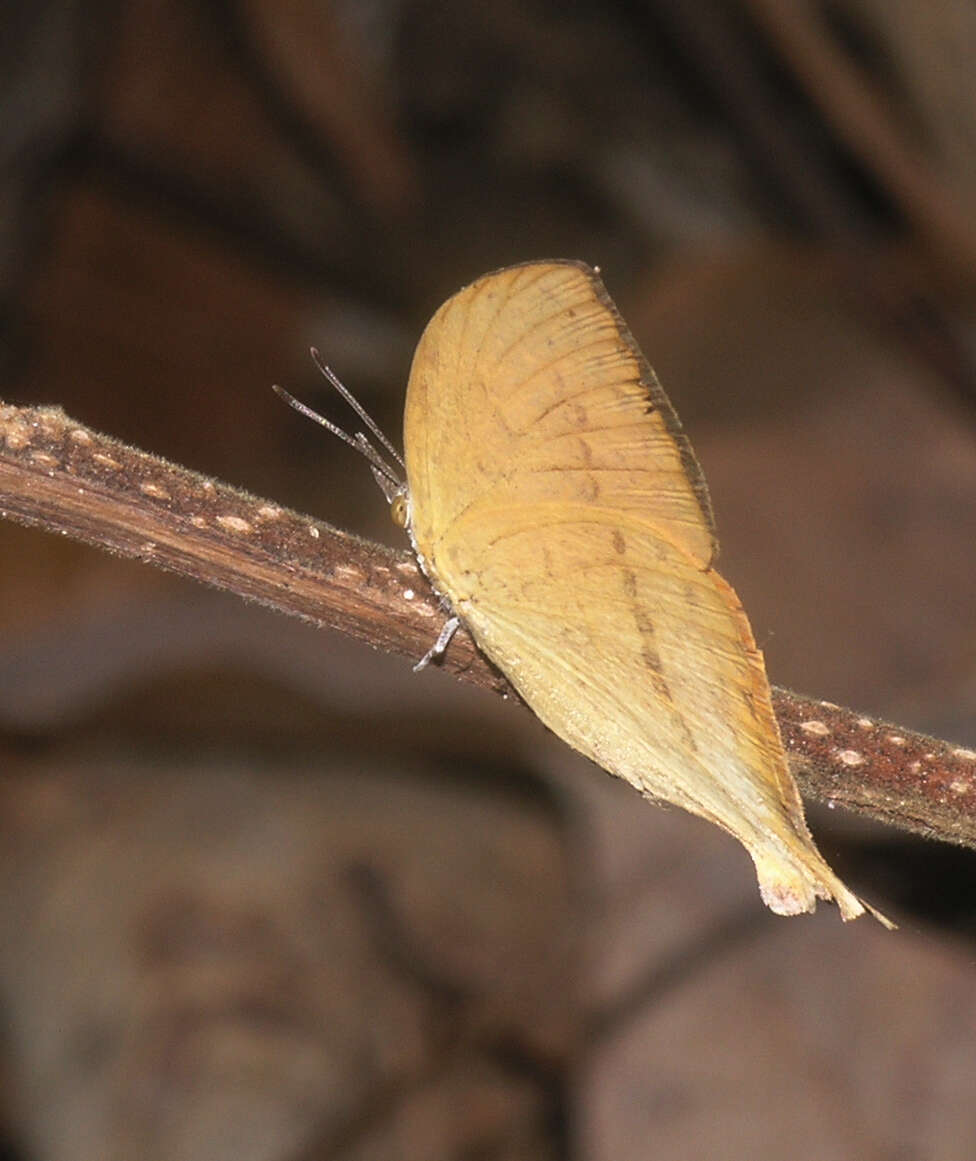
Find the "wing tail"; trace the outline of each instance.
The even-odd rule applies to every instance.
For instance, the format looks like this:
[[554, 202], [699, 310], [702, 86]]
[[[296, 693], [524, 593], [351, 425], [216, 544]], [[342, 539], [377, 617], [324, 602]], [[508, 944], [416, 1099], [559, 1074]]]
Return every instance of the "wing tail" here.
[[765, 904], [776, 914], [790, 916], [815, 911], [817, 899], [832, 900], [836, 902], [844, 921], [855, 919], [867, 910], [886, 928], [894, 929], [896, 925], [883, 914], [856, 896], [834, 873], [813, 846], [812, 842], [781, 854], [767, 846], [760, 851], [751, 851], [757, 874], [761, 896]]

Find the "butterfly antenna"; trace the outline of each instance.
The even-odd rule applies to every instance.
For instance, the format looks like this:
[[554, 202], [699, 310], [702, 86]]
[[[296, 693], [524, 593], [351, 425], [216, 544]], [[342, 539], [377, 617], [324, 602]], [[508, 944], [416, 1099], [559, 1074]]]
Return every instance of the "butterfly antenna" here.
[[392, 443], [358, 401], [339, 379], [328, 365], [324, 363], [318, 350], [314, 346], [311, 350], [312, 358], [322, 374], [353, 410], [373, 435], [401, 467], [405, 466], [402, 458]]
[[[381, 477], [394, 485], [394, 489], [402, 487], [402, 481], [397, 473], [374, 447], [362, 432], [353, 437], [326, 418], [297, 399], [279, 385], [274, 384], [271, 389], [285, 402], [295, 410], [307, 418], [323, 426], [333, 434], [363, 455], [369, 461], [377, 480]], [[345, 398], [348, 394], [343, 387], [342, 392]], [[396, 459], [402, 463], [398, 454]], [[385, 493], [386, 488], [381, 484]], [[388, 446], [384, 439], [384, 446]]]

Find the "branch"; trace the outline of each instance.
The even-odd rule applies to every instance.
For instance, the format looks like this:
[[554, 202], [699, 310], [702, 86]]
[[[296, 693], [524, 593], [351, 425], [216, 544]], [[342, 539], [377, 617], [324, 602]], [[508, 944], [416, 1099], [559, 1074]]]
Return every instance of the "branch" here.
[[[410, 554], [387, 549], [135, 449], [74, 422], [57, 407], [20, 408], [0, 403], [0, 515], [20, 523], [39, 526], [229, 591], [320, 626], [337, 629], [379, 648], [417, 658], [424, 654], [440, 629], [445, 614]], [[924, 835], [976, 848], [976, 752], [861, 716], [849, 710], [774, 688], [774, 706], [793, 772], [804, 794]], [[444, 668], [467, 681], [511, 696], [515, 691], [478, 651], [468, 633], [458, 632], [444, 658]]]

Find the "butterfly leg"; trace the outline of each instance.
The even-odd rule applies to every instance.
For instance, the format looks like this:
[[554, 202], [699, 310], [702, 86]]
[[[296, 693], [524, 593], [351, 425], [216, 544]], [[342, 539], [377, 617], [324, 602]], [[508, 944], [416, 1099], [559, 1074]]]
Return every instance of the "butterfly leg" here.
[[418, 672], [424, 668], [431, 662], [443, 654], [460, 624], [460, 618], [452, 615], [444, 624], [436, 641], [431, 648], [413, 667], [413, 672]]

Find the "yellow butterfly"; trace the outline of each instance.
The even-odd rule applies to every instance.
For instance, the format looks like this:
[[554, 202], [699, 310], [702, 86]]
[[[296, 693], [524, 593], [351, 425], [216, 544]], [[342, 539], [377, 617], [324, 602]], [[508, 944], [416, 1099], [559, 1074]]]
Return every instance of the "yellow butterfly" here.
[[[736, 593], [712, 566], [717, 550], [711, 505], [702, 471], [672, 407], [595, 271], [579, 262], [545, 260], [486, 274], [447, 301], [431, 319], [415, 351], [407, 392], [404, 425], [406, 487], [374, 452], [374, 472], [393, 504], [394, 518], [406, 526], [422, 569], [454, 614], [425, 661], [443, 651], [459, 618], [542, 721], [567, 743], [650, 798], [669, 802], [712, 821], [739, 839], [754, 860], [762, 899], [775, 913], [791, 915], [814, 910], [818, 899], [835, 899], [845, 920], [861, 915], [866, 907], [832, 871], [814, 846], [780, 739], [764, 665]], [[364, 451], [365, 435], [349, 441]]]

